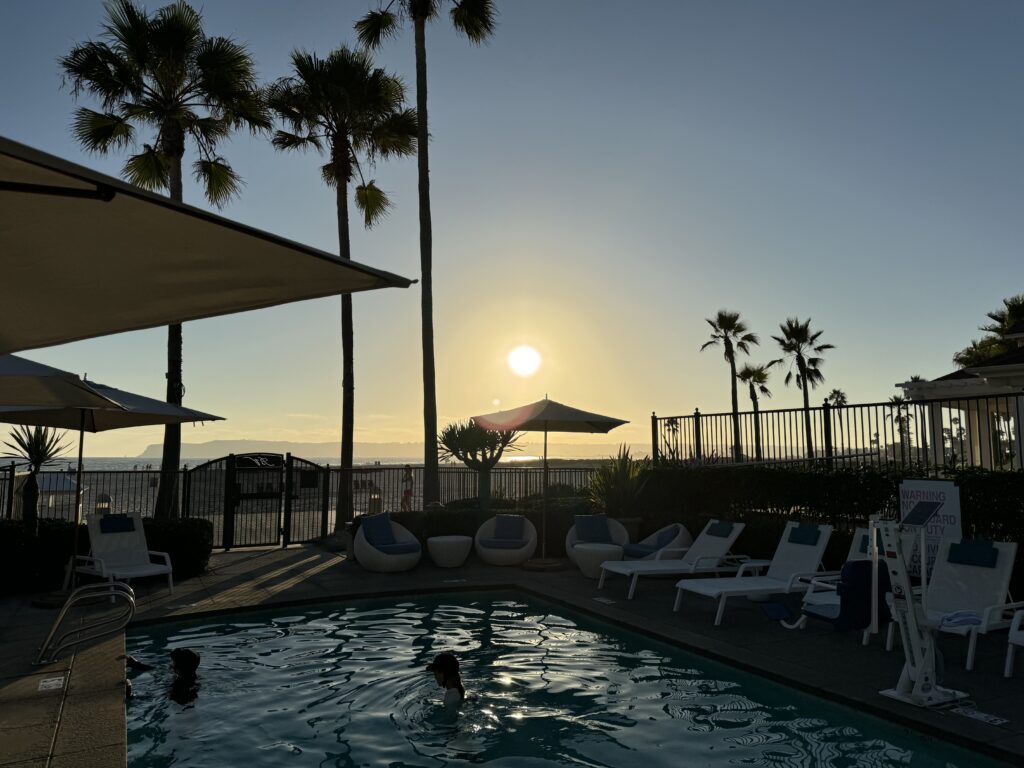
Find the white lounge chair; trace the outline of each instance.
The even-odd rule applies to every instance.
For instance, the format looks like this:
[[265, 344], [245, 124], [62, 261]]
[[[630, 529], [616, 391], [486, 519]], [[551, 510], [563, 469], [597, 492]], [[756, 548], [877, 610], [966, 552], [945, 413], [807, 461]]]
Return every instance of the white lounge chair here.
[[602, 515], [576, 515], [576, 522], [566, 535], [565, 544], [566, 555], [573, 565], [577, 565], [576, 555], [573, 550], [578, 543], [606, 543], [624, 546], [629, 543], [628, 533], [623, 525], [615, 519]]
[[166, 574], [169, 592], [173, 593], [172, 564], [168, 553], [148, 550], [142, 519], [139, 514], [103, 514], [88, 516], [87, 521], [91, 552], [89, 556], [78, 555], [75, 566], [76, 573], [100, 577], [110, 582], [117, 580], [127, 582], [132, 579]]
[[403, 526], [391, 520], [387, 513], [363, 516], [352, 545], [356, 561], [367, 570], [380, 573], [399, 572], [409, 570], [417, 565], [422, 555], [422, 547], [414, 535]]
[[1011, 678], [1013, 674], [1014, 658], [1016, 646], [1024, 646], [1024, 610], [1019, 610], [1015, 612], [1009, 630], [1008, 645], [1004, 669], [1004, 677]]
[[804, 590], [806, 586], [800, 577], [812, 577], [819, 571], [822, 557], [833, 529], [832, 525], [821, 525], [791, 521], [786, 526], [766, 574], [762, 576], [745, 576], [745, 572], [764, 567], [765, 561], [748, 561], [740, 566], [735, 577], [682, 580], [677, 583], [677, 593], [674, 608], [678, 612], [684, 591], [717, 599], [719, 603], [714, 625], [720, 625], [728, 597], [738, 596], [752, 597], [791, 593]]
[[485, 563], [498, 566], [510, 566], [522, 564], [531, 558], [537, 546], [537, 534], [535, 526], [528, 519], [521, 515], [497, 515], [484, 522], [476, 532], [474, 543], [477, 556]]
[[666, 557], [679, 556], [688, 547], [692, 544], [693, 539], [687, 528], [678, 522], [664, 526], [637, 543], [629, 543], [623, 546], [623, 559], [634, 560], [657, 560]]
[[[633, 600], [639, 577], [643, 575], [661, 576], [727, 573], [735, 573], [741, 563], [749, 558], [732, 556], [728, 554], [746, 524], [734, 523], [710, 520], [690, 546], [677, 548], [667, 547], [659, 552], [656, 560], [608, 561], [602, 564], [598, 589], [603, 588], [606, 576], [610, 573], [631, 577], [626, 599]], [[681, 558], [671, 558], [671, 554], [681, 554]]]
[[[939, 631], [968, 637], [966, 670], [973, 671], [978, 635], [1011, 627], [1013, 610], [1024, 607], [1024, 602], [1008, 602], [1007, 598], [1017, 547], [1017, 543], [946, 539], [940, 543], [931, 575], [922, 601], [925, 623]], [[886, 647], [891, 647], [892, 627], [890, 627], [890, 641]]]

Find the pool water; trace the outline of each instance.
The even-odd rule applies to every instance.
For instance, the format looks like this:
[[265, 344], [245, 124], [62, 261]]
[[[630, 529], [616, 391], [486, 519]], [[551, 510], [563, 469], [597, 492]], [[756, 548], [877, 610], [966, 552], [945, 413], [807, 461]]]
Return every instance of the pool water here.
[[[134, 698], [128, 704], [129, 768], [165, 766], [275, 766], [439, 766], [473, 764], [522, 767], [559, 766], [987, 766], [995, 763], [944, 743], [929, 740], [875, 719], [558, 606], [508, 593], [430, 596], [285, 609], [134, 629], [128, 637], [129, 654], [158, 666], [151, 672], [133, 673]], [[442, 693], [424, 667], [441, 650], [459, 656], [469, 698], [456, 713], [441, 706]], [[167, 652], [181, 646], [201, 654], [199, 695], [191, 705], [177, 704], [167, 696], [172, 678]]]

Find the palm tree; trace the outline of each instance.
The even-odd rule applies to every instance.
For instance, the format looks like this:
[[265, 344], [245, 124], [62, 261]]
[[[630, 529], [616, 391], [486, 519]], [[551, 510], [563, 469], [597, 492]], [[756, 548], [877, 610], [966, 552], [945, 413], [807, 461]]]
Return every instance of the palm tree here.
[[891, 420], [898, 435], [901, 464], [905, 461], [910, 453], [911, 422], [914, 418], [910, 411], [910, 401], [901, 395], [893, 395], [888, 400], [890, 413], [886, 415], [886, 420]]
[[[427, 22], [437, 19], [441, 0], [388, 0], [377, 9], [368, 13], [355, 26], [361, 44], [369, 48], [378, 48], [386, 39], [396, 36], [403, 22], [408, 19], [412, 21], [414, 32], [418, 126], [418, 178], [421, 280], [421, 321], [424, 418], [424, 505], [438, 502], [440, 498], [438, 466], [437, 418], [432, 308], [432, 230], [429, 189], [427, 75], [425, 31]], [[493, 0], [452, 0], [450, 14], [452, 25], [472, 43], [480, 44], [494, 32], [496, 11]]]
[[[328, 154], [329, 161], [321, 167], [323, 181], [335, 189], [340, 258], [351, 259], [348, 204], [349, 187], [355, 180], [354, 201], [368, 229], [386, 215], [392, 203], [386, 194], [363, 174], [378, 160], [413, 154], [416, 149], [416, 111], [405, 107], [405, 88], [401, 79], [375, 66], [369, 53], [341, 47], [323, 59], [302, 50], [291, 53], [293, 75], [279, 79], [268, 89], [268, 104], [288, 129], [274, 132], [273, 143], [278, 150], [314, 150]], [[341, 464], [342, 480], [339, 485], [335, 533], [352, 517], [351, 471], [353, 463], [354, 409], [354, 369], [352, 295], [344, 293], [341, 298], [341, 323], [343, 355]]]
[[992, 357], [1012, 350], [1016, 345], [1004, 336], [1016, 330], [1024, 323], [1024, 293], [1003, 300], [1003, 306], [985, 314], [991, 322], [978, 328], [989, 334], [980, 340], [972, 340], [969, 346], [956, 353], [952, 361], [961, 368], [968, 368], [980, 365]]
[[767, 385], [770, 368], [782, 362], [779, 358], [762, 365], [745, 364], [737, 374], [737, 379], [748, 385], [748, 392], [752, 405], [754, 417], [755, 443], [755, 455], [757, 462], [763, 459], [762, 450], [761, 429], [759, 415], [759, 394], [769, 399], [772, 395]]
[[[810, 328], [811, 319], [801, 322], [796, 318], [788, 318], [780, 327], [782, 335], [773, 337], [792, 364], [785, 378], [787, 387], [792, 381], [802, 391], [807, 451], [808, 458], [814, 459], [814, 451], [809, 402], [809, 388], [815, 388], [824, 382], [824, 377], [820, 370], [823, 360], [819, 355], [830, 349], [834, 349], [834, 345], [818, 343], [822, 331], [812, 332]], [[795, 374], [792, 367], [796, 368]]]
[[[845, 408], [848, 404], [848, 398], [845, 392], [838, 388], [833, 388], [824, 400], [835, 408]], [[836, 422], [839, 428], [841, 439], [841, 444], [845, 446], [844, 430], [843, 423], [843, 412], [838, 412]]]
[[505, 450], [518, 450], [516, 443], [521, 434], [513, 430], [505, 431], [496, 431], [484, 429], [471, 420], [464, 422], [457, 422], [447, 425], [438, 436], [442, 459], [455, 458], [461, 461], [468, 467], [478, 472], [478, 488], [481, 511], [485, 512], [490, 509], [490, 472], [497, 463]]
[[[197, 157], [192, 166], [194, 179], [202, 186], [209, 202], [220, 207], [239, 193], [243, 181], [218, 151], [218, 143], [242, 126], [254, 132], [269, 129], [270, 123], [247, 48], [228, 38], [205, 35], [201, 14], [180, 0], [149, 15], [130, 0], [109, 0], [105, 6], [107, 16], [100, 40], [78, 44], [59, 62], [76, 98], [85, 93], [99, 100], [102, 112], [80, 106], [72, 122], [72, 134], [86, 150], [103, 154], [113, 150], [133, 150], [121, 173], [131, 183], [153, 191], [166, 191], [177, 203], [182, 201], [182, 163], [187, 144], [191, 144]], [[160, 482], [155, 512], [157, 518], [175, 515], [180, 447], [180, 425], [165, 426]], [[183, 397], [181, 324], [168, 326], [167, 369], [167, 401], [180, 406]], [[137, 132], [146, 128], [152, 135], [139, 151]]]
[[712, 329], [711, 339], [700, 347], [701, 351], [711, 346], [723, 345], [724, 359], [729, 362], [733, 429], [733, 453], [734, 461], [741, 461], [740, 430], [739, 426], [736, 361], [736, 351], [748, 354], [750, 345], [759, 345], [759, 339], [755, 334], [749, 333], [746, 325], [740, 318], [739, 313], [726, 310], [719, 310], [714, 319], [705, 319]]
[[48, 427], [37, 427], [18, 426], [13, 429], [4, 444], [11, 452], [7, 456], [22, 460], [28, 467], [30, 473], [22, 488], [22, 519], [26, 529], [34, 535], [38, 516], [38, 475], [43, 466], [53, 461], [67, 451], [68, 444], [62, 443], [63, 433]]

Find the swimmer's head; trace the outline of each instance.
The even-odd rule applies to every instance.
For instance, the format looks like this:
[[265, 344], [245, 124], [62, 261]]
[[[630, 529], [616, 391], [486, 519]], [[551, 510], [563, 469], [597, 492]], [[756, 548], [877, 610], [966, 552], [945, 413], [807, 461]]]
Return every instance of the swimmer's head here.
[[437, 655], [434, 659], [427, 667], [427, 671], [433, 672], [439, 686], [446, 687], [446, 683], [450, 680], [454, 681], [458, 681], [460, 677], [460, 672], [459, 663], [456, 657], [450, 653], [442, 653]]
[[194, 677], [200, 662], [200, 656], [190, 649], [184, 648], [179, 648], [171, 651], [170, 655], [172, 661], [172, 665], [176, 674], [185, 677]]

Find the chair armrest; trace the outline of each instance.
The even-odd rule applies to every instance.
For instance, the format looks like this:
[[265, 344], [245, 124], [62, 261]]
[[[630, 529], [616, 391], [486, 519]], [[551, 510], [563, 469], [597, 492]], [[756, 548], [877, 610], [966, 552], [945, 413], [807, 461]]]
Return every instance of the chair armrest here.
[[737, 577], [743, 576], [748, 570], [755, 571], [761, 568], [769, 566], [771, 561], [765, 560], [747, 560], [741, 564], [737, 572]]
[[994, 606], [990, 606], [985, 609], [982, 615], [982, 622], [978, 631], [984, 634], [994, 624], [1000, 622], [1000, 618], [1004, 612], [1024, 608], [1024, 601], [1019, 602], [1012, 602]]
[[820, 577], [810, 579], [808, 583], [812, 590], [816, 588], [819, 588], [824, 591], [836, 591], [839, 583], [838, 575], [826, 574], [824, 578]]
[[94, 557], [90, 555], [76, 555], [76, 561], [75, 568], [84, 567], [90, 567], [98, 571], [104, 576], [108, 575], [106, 569], [105, 564], [102, 558]]
[[659, 560], [664, 559], [663, 554], [670, 552], [680, 552], [685, 554], [691, 547], [665, 547], [656, 551], [655, 560]]
[[1021, 632], [1022, 626], [1024, 623], [1024, 610], [1016, 610], [1009, 629], [1010, 634]]
[[172, 567], [171, 564], [169, 553], [159, 551], [155, 551], [149, 550], [148, 553], [151, 558], [155, 558], [163, 560], [168, 567]]
[[817, 572], [793, 574], [790, 578], [789, 583], [789, 589], [791, 589], [802, 581], [806, 580], [805, 583], [809, 583], [813, 579], [825, 575], [829, 575]]

